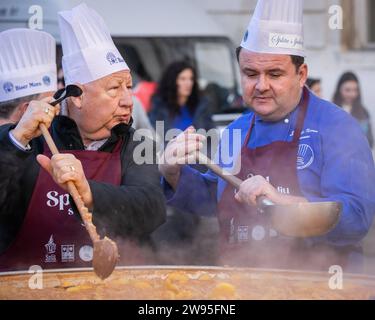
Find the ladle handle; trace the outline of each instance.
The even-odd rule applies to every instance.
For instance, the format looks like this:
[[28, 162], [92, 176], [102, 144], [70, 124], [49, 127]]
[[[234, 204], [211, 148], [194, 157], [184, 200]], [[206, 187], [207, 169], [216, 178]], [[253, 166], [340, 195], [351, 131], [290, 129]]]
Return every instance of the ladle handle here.
[[[82, 93], [81, 89], [75, 85], [68, 85], [57, 99], [49, 103], [50, 105], [55, 106], [67, 98], [71, 96], [77, 96], [77, 94], [81, 95]], [[78, 92], [76, 92], [73, 90], [73, 94], [72, 92], [72, 89], [75, 89]], [[70, 91], [69, 93], [69, 89], [70, 87]]]
[[239, 188], [243, 181], [229, 172], [214, 163], [207, 157], [204, 154], [200, 153], [198, 154], [199, 162], [199, 163], [203, 164], [217, 175], [237, 189], [239, 189]]
[[[220, 177], [224, 180], [231, 184], [235, 188], [239, 189], [239, 188], [243, 181], [229, 172], [223, 169], [219, 166], [215, 164], [207, 157], [204, 154], [200, 153], [198, 155], [199, 161], [202, 165], [203, 164]], [[265, 196], [259, 196], [257, 199], [257, 204], [258, 208], [262, 210], [263, 209], [269, 206], [271, 206], [275, 204]]]
[[66, 98], [64, 97], [60, 97], [60, 98], [53, 101], [49, 103], [51, 106], [55, 106], [61, 102]]
[[[97, 234], [96, 229], [91, 220], [92, 219], [91, 215], [89, 211], [86, 207], [75, 185], [72, 181], [68, 181], [67, 184], [68, 190], [74, 201], [87, 230], [92, 241], [94, 242], [100, 239], [99, 235]], [[44, 138], [53, 155], [60, 154], [47, 128], [44, 123], [39, 123], [39, 127], [42, 132]]]

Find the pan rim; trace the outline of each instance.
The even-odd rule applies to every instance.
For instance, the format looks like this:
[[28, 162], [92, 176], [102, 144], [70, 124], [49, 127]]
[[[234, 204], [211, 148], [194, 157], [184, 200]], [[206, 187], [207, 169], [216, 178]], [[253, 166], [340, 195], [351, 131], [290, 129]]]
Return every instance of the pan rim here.
[[[153, 271], [157, 270], [164, 271], [203, 271], [226, 272], [240, 272], [267, 273], [278, 274], [281, 276], [288, 276], [316, 277], [326, 280], [329, 275], [328, 273], [318, 271], [302, 270], [275, 269], [269, 268], [249, 268], [233, 267], [211, 266], [168, 265], [142, 265], [140, 266], [122, 266], [116, 267], [114, 271], [120, 271], [124, 270], [133, 271], [142, 271], [148, 270]], [[63, 274], [91, 272], [94, 272], [93, 268], [69, 268], [65, 269], [49, 269], [43, 270], [43, 273], [50, 274], [56, 273]], [[350, 280], [359, 281], [375, 281], [375, 275], [349, 273], [345, 273], [345, 278]], [[27, 275], [30, 274], [27, 270], [21, 270], [19, 271], [0, 272], [0, 281], [2, 277]]]

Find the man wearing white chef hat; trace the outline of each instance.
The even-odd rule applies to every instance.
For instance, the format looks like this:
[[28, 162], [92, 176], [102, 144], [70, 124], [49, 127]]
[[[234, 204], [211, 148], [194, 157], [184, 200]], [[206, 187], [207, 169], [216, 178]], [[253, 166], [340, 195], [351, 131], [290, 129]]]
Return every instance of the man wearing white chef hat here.
[[19, 28], [7, 30], [0, 33], [0, 125], [11, 122], [18, 122], [31, 100], [38, 100], [51, 95], [56, 89], [56, 46], [54, 38], [49, 34], [45, 32], [35, 30]]
[[[45, 103], [33, 101], [16, 128], [8, 127], [0, 129], [0, 152], [6, 154], [7, 163], [0, 162], [1, 179], [10, 179], [3, 170], [11, 161], [17, 170], [12, 170], [12, 179], [23, 182], [23, 187], [6, 188], [0, 185], [0, 232], [2, 227], [1, 217], [7, 215], [8, 228], [11, 221], [13, 233], [7, 236], [9, 246], [0, 242], [0, 270], [17, 269], [36, 264], [45, 268], [90, 266], [92, 257], [91, 241], [85, 229], [74, 215], [75, 206], [67, 193], [65, 182], [74, 181], [86, 207], [93, 213], [93, 220], [99, 231], [113, 238], [121, 238], [120, 254], [126, 264], [144, 262], [137, 248], [139, 241], [147, 240], [152, 231], [165, 221], [165, 207], [156, 164], [137, 164], [133, 158], [133, 150], [141, 143], [134, 139], [134, 130], [132, 126], [132, 79], [129, 68], [117, 49], [103, 20], [95, 11], [82, 4], [70, 10], [59, 13], [59, 22], [63, 52], [63, 66], [66, 84], [76, 84], [83, 90], [82, 96], [69, 98], [61, 111], [61, 115], [54, 117], [54, 112], [47, 112], [48, 120], [44, 111], [54, 111], [52, 107]], [[38, 125], [43, 121], [48, 127], [52, 120], [51, 131], [54, 140], [62, 154], [53, 156], [39, 136]], [[20, 146], [28, 146], [29, 150], [24, 151], [10, 146], [8, 130]], [[9, 209], [14, 212], [14, 219], [9, 218]], [[22, 227], [18, 221], [23, 221]], [[39, 165], [45, 169], [41, 171]]]
[[85, 84], [119, 71], [130, 70], [123, 58], [114, 44], [107, 27], [102, 19], [94, 10], [89, 8], [84, 3], [72, 10], [59, 13], [59, 21], [63, 51], [63, 57], [62, 61], [65, 81], [67, 85], [75, 83]]
[[303, 22], [303, 2], [299, 0], [284, 0], [280, 1], [258, 1], [256, 9], [242, 40], [241, 47], [253, 52], [262, 53], [282, 55], [293, 55], [305, 58]]
[[[361, 271], [361, 241], [371, 226], [375, 211], [375, 169], [369, 145], [356, 122], [336, 106], [317, 97], [305, 87], [308, 72], [304, 59], [305, 55], [303, 31], [303, 0], [258, 0], [254, 14], [237, 51], [244, 101], [253, 110], [228, 126], [226, 137], [235, 136], [233, 130], [241, 130], [242, 136], [240, 149], [233, 141], [221, 141], [220, 149], [238, 155], [231, 167], [239, 166], [240, 170], [237, 176], [244, 181], [237, 190], [210, 171], [203, 175], [180, 162], [184, 159], [186, 164], [199, 146], [194, 142], [204, 139], [191, 127], [182, 136], [168, 145], [165, 151], [166, 162], [158, 167], [164, 177], [164, 190], [170, 204], [198, 214], [217, 214], [221, 226], [222, 264], [276, 268], [297, 268], [327, 270], [332, 265], [340, 265], [346, 270]], [[306, 202], [340, 202], [343, 206], [341, 218], [333, 230], [320, 238], [299, 239], [286, 236], [278, 233], [265, 215], [257, 213], [256, 201], [259, 196], [264, 196], [276, 204], [288, 204]], [[222, 161], [227, 158], [219, 153], [217, 157], [219, 165], [228, 169]], [[185, 154], [184, 158], [175, 158], [176, 154]]]

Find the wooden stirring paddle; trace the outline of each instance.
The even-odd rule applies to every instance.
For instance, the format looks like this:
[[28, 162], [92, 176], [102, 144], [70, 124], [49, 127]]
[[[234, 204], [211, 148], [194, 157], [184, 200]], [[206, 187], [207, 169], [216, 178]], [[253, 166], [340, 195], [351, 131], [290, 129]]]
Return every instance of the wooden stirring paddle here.
[[[111, 275], [118, 261], [119, 257], [118, 248], [115, 242], [107, 237], [101, 239], [96, 230], [96, 228], [92, 221], [92, 215], [86, 207], [75, 185], [71, 180], [67, 184], [68, 190], [74, 201], [86, 228], [93, 243], [93, 266], [95, 274], [103, 280]], [[68, 85], [65, 90], [59, 98], [51, 103], [50, 103], [53, 107], [68, 97], [77, 97], [81, 95], [82, 91], [78, 86], [72, 85]], [[53, 155], [60, 154], [46, 126], [42, 122], [39, 126], [45, 140]]]

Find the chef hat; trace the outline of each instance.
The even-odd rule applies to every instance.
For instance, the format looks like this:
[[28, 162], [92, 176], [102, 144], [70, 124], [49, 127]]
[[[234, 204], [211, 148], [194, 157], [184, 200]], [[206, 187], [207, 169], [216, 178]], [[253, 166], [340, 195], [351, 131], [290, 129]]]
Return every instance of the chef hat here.
[[0, 102], [7, 101], [35, 94], [56, 90], [57, 86], [56, 59], [56, 46], [54, 38], [48, 33], [40, 31], [22, 28], [17, 28], [4, 31], [0, 33]]
[[250, 51], [259, 53], [282, 54], [293, 55], [305, 57], [303, 27], [303, 0], [258, 0], [254, 14], [246, 31], [241, 44], [242, 47]]
[[122, 70], [130, 70], [125, 61], [114, 44], [109, 31], [102, 17], [95, 11], [83, 3], [71, 10], [59, 12], [59, 23], [63, 53], [62, 63], [64, 72], [65, 81], [67, 85], [77, 83], [85, 84]]

